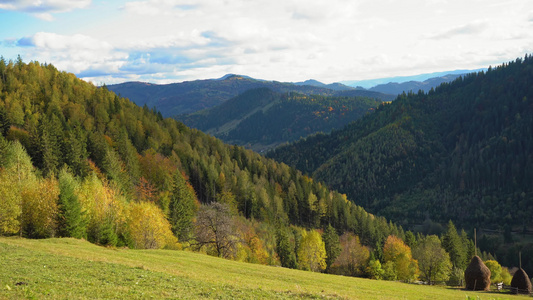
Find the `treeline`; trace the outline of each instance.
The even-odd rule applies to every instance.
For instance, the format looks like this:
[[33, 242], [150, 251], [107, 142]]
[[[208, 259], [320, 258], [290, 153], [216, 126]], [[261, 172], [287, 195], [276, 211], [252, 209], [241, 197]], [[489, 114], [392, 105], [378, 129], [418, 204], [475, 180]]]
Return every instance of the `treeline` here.
[[317, 132], [329, 132], [333, 129], [340, 128], [374, 110], [382, 101], [366, 97], [348, 97], [313, 95], [308, 95], [292, 92], [278, 93], [266, 88], [250, 89], [216, 107], [191, 114], [176, 117], [187, 125], [212, 134], [228, 143], [249, 146], [253, 149], [260, 145], [264, 148], [269, 145], [277, 145], [295, 140]]

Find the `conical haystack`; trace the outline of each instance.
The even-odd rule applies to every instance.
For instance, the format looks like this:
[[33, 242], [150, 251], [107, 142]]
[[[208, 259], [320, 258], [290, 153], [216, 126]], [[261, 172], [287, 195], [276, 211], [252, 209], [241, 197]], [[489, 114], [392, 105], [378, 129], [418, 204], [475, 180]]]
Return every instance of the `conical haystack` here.
[[466, 269], [464, 274], [466, 285], [466, 289], [473, 290], [490, 290], [490, 285], [491, 281], [490, 280], [491, 272], [479, 256], [474, 256], [471, 261], [469, 265]]
[[512, 279], [511, 284], [512, 289], [510, 290], [514, 293], [529, 294], [532, 292], [532, 285], [530, 280], [526, 272], [521, 268], [517, 270]]

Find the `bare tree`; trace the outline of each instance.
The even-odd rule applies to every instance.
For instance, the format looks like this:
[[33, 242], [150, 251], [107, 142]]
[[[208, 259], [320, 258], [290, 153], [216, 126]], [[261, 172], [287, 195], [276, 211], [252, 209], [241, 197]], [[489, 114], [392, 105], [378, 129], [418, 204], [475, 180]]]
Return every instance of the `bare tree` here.
[[224, 204], [214, 202], [208, 205], [201, 206], [197, 216], [195, 231], [196, 235], [196, 245], [199, 249], [203, 247], [208, 247], [208, 250], [212, 250], [218, 257], [228, 258], [235, 254], [237, 242], [238, 240], [236, 234], [235, 226], [228, 206]]

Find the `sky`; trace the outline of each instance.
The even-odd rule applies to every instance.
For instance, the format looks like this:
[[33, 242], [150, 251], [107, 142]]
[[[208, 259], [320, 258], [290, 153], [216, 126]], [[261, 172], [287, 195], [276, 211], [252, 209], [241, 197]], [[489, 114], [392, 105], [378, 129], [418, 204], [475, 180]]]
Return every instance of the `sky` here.
[[293, 82], [314, 79], [326, 83], [412, 75], [461, 69], [475, 69], [498, 65], [533, 52], [533, 1], [529, 0], [260, 0], [148, 0], [141, 1], [80, 0], [0, 0], [0, 55], [7, 59], [15, 60], [19, 54], [24, 62], [35, 61], [52, 64], [60, 70], [70, 72], [97, 85], [136, 81], [156, 83], [168, 83], [202, 79], [219, 78], [229, 73], [245, 75], [260, 79]]

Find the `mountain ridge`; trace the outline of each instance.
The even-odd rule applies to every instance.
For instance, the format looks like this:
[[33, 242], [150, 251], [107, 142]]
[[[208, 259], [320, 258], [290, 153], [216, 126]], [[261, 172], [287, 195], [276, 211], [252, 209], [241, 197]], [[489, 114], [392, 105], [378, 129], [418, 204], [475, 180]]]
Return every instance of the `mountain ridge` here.
[[291, 92], [296, 92], [309, 95], [333, 96], [348, 92], [353, 96], [363, 96], [377, 98], [384, 101], [391, 101], [395, 96], [373, 91], [365, 91], [341, 87], [336, 84], [328, 85], [337, 90], [326, 87], [309, 85], [299, 85], [292, 83], [259, 80], [243, 75], [229, 74], [219, 79], [207, 79], [160, 85], [156, 84], [137, 82], [129, 82], [105, 86], [110, 90], [129, 99], [140, 106], [154, 107], [162, 113], [165, 118], [189, 113], [216, 106], [250, 89], [266, 87], [280, 93]]

